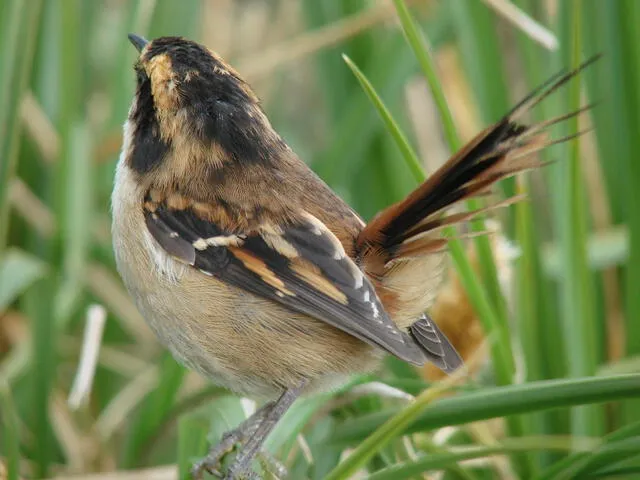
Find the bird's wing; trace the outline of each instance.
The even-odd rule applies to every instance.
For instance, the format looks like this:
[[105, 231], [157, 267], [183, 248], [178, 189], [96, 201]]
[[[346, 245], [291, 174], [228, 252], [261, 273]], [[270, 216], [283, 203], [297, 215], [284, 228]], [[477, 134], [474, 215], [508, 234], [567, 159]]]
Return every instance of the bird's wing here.
[[290, 220], [285, 224], [261, 223], [250, 231], [238, 232], [223, 227], [185, 202], [181, 202], [180, 208], [171, 208], [167, 202], [147, 201], [144, 206], [147, 229], [167, 253], [208, 275], [297, 311], [326, 322], [370, 344], [381, 348], [406, 361], [420, 365], [426, 361], [425, 353], [417, 345], [411, 335], [398, 329], [385, 311], [373, 286], [353, 260], [346, 255], [343, 246], [331, 231], [317, 218], [305, 211], [297, 212], [296, 220]]

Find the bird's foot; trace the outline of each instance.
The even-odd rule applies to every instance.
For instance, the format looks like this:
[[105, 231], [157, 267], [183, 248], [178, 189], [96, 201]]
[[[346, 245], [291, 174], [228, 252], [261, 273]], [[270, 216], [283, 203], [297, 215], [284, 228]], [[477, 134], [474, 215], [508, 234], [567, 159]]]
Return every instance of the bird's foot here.
[[260, 476], [251, 469], [254, 457], [258, 460], [266, 478], [277, 480], [286, 478], [287, 470], [285, 466], [268, 452], [262, 450], [253, 456], [243, 455], [241, 450], [237, 457], [233, 460], [224, 473], [221, 466], [226, 455], [230, 453], [237, 447], [241, 448], [248, 438], [242, 436], [242, 432], [232, 431], [225, 435], [220, 443], [213, 448], [206, 457], [194, 464], [191, 473], [194, 479], [201, 480], [205, 472], [224, 480], [260, 480]]
[[[212, 448], [207, 456], [193, 466], [191, 473], [194, 480], [202, 480], [205, 471], [225, 480], [252, 480], [260, 478], [252, 468], [253, 460], [260, 455], [265, 459], [267, 454], [261, 454], [264, 442], [279, 420], [299, 395], [307, 381], [302, 381], [299, 386], [292, 388], [287, 388], [276, 401], [267, 403], [235, 429], [225, 434], [219, 444]], [[219, 469], [226, 454], [231, 452], [238, 443], [240, 447], [239, 452], [223, 475]], [[270, 473], [278, 475], [283, 471], [284, 467], [280, 466]], [[276, 462], [270, 463], [277, 466]]]
[[248, 439], [247, 433], [240, 427], [224, 434], [220, 442], [212, 448], [206, 456], [194, 464], [191, 470], [191, 475], [194, 480], [202, 480], [206, 471], [219, 478], [226, 478], [219, 469], [225, 456], [233, 451], [236, 446], [244, 444]]
[[267, 403], [250, 417], [233, 430], [224, 433], [221, 440], [216, 446], [212, 447], [206, 457], [194, 464], [191, 470], [191, 475], [194, 480], [201, 480], [206, 471], [219, 478], [230, 478], [221, 472], [220, 467], [225, 456], [230, 453], [238, 446], [242, 449], [255, 433], [267, 413], [271, 410], [273, 403]]

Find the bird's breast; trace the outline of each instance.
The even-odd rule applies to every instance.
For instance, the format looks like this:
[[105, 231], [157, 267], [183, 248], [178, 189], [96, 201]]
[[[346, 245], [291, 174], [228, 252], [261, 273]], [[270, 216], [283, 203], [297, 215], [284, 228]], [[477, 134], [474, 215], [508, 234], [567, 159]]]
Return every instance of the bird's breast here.
[[239, 393], [257, 397], [273, 397], [285, 387], [299, 383], [303, 379], [311, 380], [311, 388], [321, 388], [343, 381], [349, 373], [370, 370], [382, 353], [357, 339], [321, 321], [292, 311], [276, 303], [236, 288], [177, 261], [165, 253], [147, 231], [142, 210], [143, 194], [134, 180], [133, 172], [121, 163], [118, 168], [112, 202], [113, 210], [113, 240], [117, 266], [126, 287], [144, 318], [161, 341], [181, 363], [207, 377], [216, 383]]

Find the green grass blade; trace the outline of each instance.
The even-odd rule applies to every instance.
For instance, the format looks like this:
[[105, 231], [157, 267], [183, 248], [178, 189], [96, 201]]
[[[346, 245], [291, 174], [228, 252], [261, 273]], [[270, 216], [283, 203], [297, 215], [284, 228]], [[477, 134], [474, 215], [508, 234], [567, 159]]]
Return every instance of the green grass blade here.
[[160, 381], [157, 387], [146, 398], [142, 405], [129, 433], [123, 460], [124, 465], [130, 468], [135, 466], [139, 466], [139, 462], [146, 447], [161, 427], [164, 419], [170, 411], [186, 373], [185, 369], [179, 365], [169, 354], [165, 354], [160, 368]]
[[[545, 299], [547, 298], [540, 262], [540, 254], [538, 250], [540, 244], [534, 221], [532, 204], [528, 201], [521, 201], [515, 207], [515, 221], [516, 241], [522, 251], [516, 266], [516, 317], [518, 321], [518, 331], [526, 368], [525, 381], [532, 382], [554, 377], [548, 366], [562, 357], [549, 357], [549, 344], [560, 343], [561, 337], [555, 334], [549, 335], [547, 329], [551, 326], [554, 330], [560, 327], [548, 323], [550, 308]], [[540, 435], [560, 433], [559, 426], [552, 416], [561, 412], [537, 412], [527, 416], [523, 425], [525, 434], [530, 435]], [[541, 451], [534, 455], [543, 464], [548, 462], [549, 452]], [[520, 189], [519, 193], [524, 193], [524, 179], [519, 179], [516, 188]]]
[[12, 302], [26, 289], [45, 274], [47, 269], [46, 264], [37, 258], [27, 253], [17, 249], [10, 249], [6, 253], [0, 260], [0, 313], [7, 309]]
[[[579, 470], [587, 463], [591, 461], [593, 453], [577, 452], [560, 460], [551, 465], [540, 474], [539, 480], [551, 480]], [[640, 421], [622, 427], [607, 435], [604, 439], [602, 448], [612, 449], [612, 444], [632, 439], [636, 437], [640, 436]]]
[[[475, 473], [472, 469], [468, 469], [454, 462], [449, 462], [443, 461], [442, 472], [447, 480], [479, 480], [480, 476]], [[419, 441], [414, 441], [423, 453], [425, 457], [434, 458], [438, 457], [443, 459], [450, 453], [446, 447], [435, 445], [432, 439], [420, 438]], [[375, 472], [373, 475], [383, 474], [386, 470], [393, 470], [389, 473], [394, 474], [393, 469], [400, 469], [406, 466], [414, 465], [416, 461], [420, 462], [420, 457], [416, 458], [416, 452], [412, 452], [412, 454], [401, 457], [398, 462]], [[414, 476], [416, 480], [424, 477]], [[406, 475], [410, 476], [409, 471]]]
[[54, 384], [56, 359], [54, 318], [51, 309], [57, 284], [55, 275], [51, 272], [46, 278], [34, 284], [25, 297], [25, 310], [29, 317], [35, 320], [32, 337], [32, 347], [30, 351], [34, 353], [31, 363], [32, 390], [30, 399], [33, 412], [33, 429], [38, 439], [35, 446], [34, 458], [36, 462], [36, 469], [39, 477], [47, 478], [50, 465], [54, 458], [56, 449], [53, 437], [49, 412], [51, 390]]
[[3, 160], [0, 164], [0, 256], [4, 248], [8, 236], [9, 216], [9, 193], [10, 183], [13, 177], [17, 159], [16, 148], [19, 129], [19, 123], [17, 113], [22, 92], [26, 85], [26, 77], [23, 81], [23, 87], [18, 83], [20, 67], [20, 58], [18, 46], [21, 39], [22, 13], [22, 2], [16, 0], [5, 3], [4, 8], [4, 18], [2, 24], [1, 65], [3, 74], [0, 78], [0, 156]]
[[[620, 31], [625, 57], [622, 65], [621, 80], [629, 90], [627, 91], [628, 97], [623, 99], [625, 111], [623, 121], [628, 120], [628, 128], [632, 133], [628, 138], [630, 155], [625, 163], [628, 185], [626, 198], [627, 218], [630, 233], [629, 258], [626, 267], [626, 323], [627, 355], [640, 355], [640, 327], [637, 320], [640, 316], [640, 296], [636, 287], [640, 282], [640, 200], [637, 194], [637, 186], [640, 181], [640, 167], [637, 157], [640, 140], [636, 134], [640, 126], [640, 95], [637, 87], [640, 81], [640, 36], [638, 32], [636, 23], [640, 18], [640, 6], [634, 1], [624, 1], [621, 6], [606, 5], [607, 7], [619, 11], [623, 27]], [[632, 402], [626, 405], [625, 416], [627, 421], [634, 421], [640, 419], [640, 402]]]
[[36, 0], [26, 5], [20, 0], [10, 0], [3, 5], [2, 34], [0, 48], [0, 110], [0, 257], [7, 240], [9, 221], [9, 205], [8, 198], [9, 190], [15, 171], [18, 154], [20, 125], [19, 111], [24, 92], [28, 87], [28, 81], [32, 67], [42, 0]]
[[[594, 452], [580, 456], [578, 460], [558, 470], [552, 470], [540, 476], [537, 480], [570, 480], [580, 478], [586, 478], [591, 474], [599, 470], [604, 469], [626, 459], [636, 456], [640, 450], [640, 437], [632, 437], [621, 441], [608, 443]], [[560, 465], [564, 466], [564, 462], [560, 462]]]
[[0, 435], [1, 445], [3, 445], [3, 455], [6, 463], [7, 475], [6, 480], [18, 480], [20, 477], [19, 473], [20, 465], [20, 434], [18, 418], [18, 414], [16, 410], [9, 385], [0, 377], [0, 431], [3, 435]]
[[206, 455], [207, 449], [207, 440], [209, 416], [203, 411], [197, 411], [181, 416], [178, 421], [178, 462], [179, 478], [182, 480], [191, 480], [190, 470], [194, 462], [200, 460], [202, 456]]
[[[572, 447], [571, 440], [565, 437], [545, 437], [537, 438], [507, 438], [498, 446], [483, 446], [463, 447], [461, 451], [430, 454], [412, 461], [397, 465], [378, 471], [367, 477], [367, 480], [404, 480], [425, 473], [446, 468], [457, 462], [485, 457], [538, 450], [543, 451], [555, 450], [560, 451], [569, 451]], [[590, 451], [598, 445], [597, 441], [589, 439], [583, 439], [581, 449]]]
[[425, 408], [440, 395], [445, 392], [447, 388], [446, 384], [441, 384], [433, 387], [425, 391], [419, 396], [408, 406], [395, 416], [382, 425], [359, 445], [352, 453], [331, 472], [327, 476], [324, 480], [346, 480], [350, 478], [365, 464], [390, 441], [400, 435]]
[[[518, 243], [522, 253], [517, 266], [518, 283], [517, 306], [522, 345], [527, 367], [527, 381], [533, 381], [545, 378], [544, 369], [544, 363], [539, 347], [544, 341], [544, 335], [540, 328], [538, 319], [542, 316], [537, 301], [541, 292], [539, 291], [540, 267], [536, 247], [538, 243], [536, 238], [531, 203], [524, 201], [515, 206], [516, 214], [516, 231]], [[519, 193], [523, 192], [525, 188], [521, 187]], [[519, 184], [523, 185], [524, 181]]]
[[[548, 212], [540, 206], [540, 202], [521, 202], [515, 209], [515, 231], [516, 243], [521, 247], [522, 253], [517, 262], [516, 311], [519, 339], [525, 358], [527, 381], [566, 377], [563, 327], [559, 317], [556, 299], [557, 284], [550, 280], [546, 251], [539, 249], [543, 239], [547, 238]], [[554, 72], [548, 60], [552, 54], [543, 49], [523, 32], [517, 32], [518, 55], [528, 91], [539, 85]], [[527, 435], [556, 435], [568, 433], [568, 412], [559, 410], [542, 412], [527, 416], [525, 430]], [[517, 0], [513, 2], [538, 22], [547, 23], [544, 10], [536, 0]], [[531, 114], [531, 121], [539, 121], [553, 116], [551, 102], [542, 102]], [[540, 467], [546, 467], [558, 457], [558, 452], [542, 452], [533, 455], [538, 458]], [[532, 188], [535, 184], [530, 178], [519, 184], [519, 193], [535, 194], [539, 191]], [[540, 152], [544, 160], [557, 160], [552, 150]], [[559, 266], [560, 259], [558, 254], [557, 261]]]
[[633, 221], [633, 218], [627, 219], [626, 213], [629, 189], [628, 162], [633, 158], [633, 152], [629, 150], [640, 142], [631, 134], [634, 127], [635, 110], [630, 99], [635, 96], [635, 83], [631, 58], [634, 53], [634, 43], [639, 36], [634, 29], [621, 28], [633, 15], [626, 15], [635, 2], [626, 5], [624, 1], [616, 2], [584, 2], [583, 7], [583, 40], [585, 57], [600, 53], [604, 54], [597, 68], [588, 69], [584, 74], [588, 93], [592, 100], [602, 100], [598, 107], [597, 114], [591, 116], [595, 129], [600, 167], [604, 176], [603, 180], [607, 193], [606, 198], [613, 222]]
[[[486, 419], [563, 407], [608, 402], [628, 398], [636, 398], [640, 396], [640, 374], [604, 377], [593, 377], [574, 379], [551, 380], [499, 387], [485, 388], [476, 392], [440, 400], [421, 413], [414, 415], [409, 426], [400, 432], [410, 433], [429, 430], [451, 425], [458, 425]], [[334, 442], [341, 444], [357, 441], [376, 430], [396, 412], [383, 411], [349, 420], [337, 427], [334, 436]]]
[[399, 126], [392, 116], [390, 112], [369, 81], [348, 56], [343, 55], [344, 61], [354, 74], [365, 92], [375, 107], [384, 122], [387, 129], [391, 134], [397, 145], [407, 165], [411, 171], [416, 181], [423, 181], [425, 176], [418, 156]]
[[312, 416], [318, 412], [324, 405], [334, 397], [333, 393], [322, 394], [312, 397], [298, 400], [287, 412], [283, 418], [276, 426], [265, 442], [264, 448], [270, 452], [275, 453], [281, 449], [286, 453], [294, 443], [297, 436], [308, 422]]
[[464, 0], [449, 3], [452, 13], [452, 17], [464, 66], [471, 86], [479, 106], [480, 115], [484, 123], [493, 123], [500, 119], [510, 108], [510, 104], [503, 65], [503, 51], [500, 47], [497, 27], [498, 23], [493, 14], [485, 3], [472, 0]]
[[57, 294], [55, 309], [55, 316], [59, 323], [57, 328], [63, 328], [70, 320], [73, 313], [82, 297], [85, 272], [91, 241], [91, 234], [95, 216], [93, 179], [89, 160], [92, 151], [90, 142], [91, 132], [87, 124], [79, 122], [69, 133], [69, 153], [67, 160], [68, 185], [64, 193], [65, 224], [63, 225], [64, 247], [64, 256], [62, 270], [64, 279]]
[[[351, 179], [368, 157], [367, 153], [380, 129], [378, 120], [369, 113], [367, 98], [352, 95], [348, 98], [350, 107], [335, 119], [334, 134], [331, 145], [327, 149], [315, 157], [312, 165], [318, 174], [332, 186], [345, 185], [345, 179]], [[402, 38], [399, 36], [381, 47], [380, 57], [386, 59], [385, 68], [379, 68], [369, 74], [370, 83], [377, 85], [379, 96], [384, 98], [400, 91], [411, 71], [410, 56], [408, 52], [401, 50], [403, 43]]]
[[[564, 264], [563, 268], [564, 274], [560, 280], [563, 318], [565, 329], [565, 346], [568, 356], [569, 376], [581, 377], [595, 374], [600, 348], [596, 341], [597, 329], [594, 316], [596, 310], [591, 276], [588, 265], [586, 251], [587, 236], [585, 195], [579, 145], [579, 140], [575, 139], [568, 143], [568, 159], [556, 166], [561, 173], [559, 178], [562, 182], [557, 222], [560, 228]], [[577, 0], [570, 4], [565, 2], [561, 9], [563, 21], [562, 26], [562, 38], [567, 46], [571, 65], [577, 66], [581, 60], [581, 2]], [[602, 433], [604, 428], [602, 409], [598, 406], [585, 406], [572, 409], [572, 430], [575, 435], [597, 435]], [[574, 81], [568, 86], [566, 96], [567, 111], [576, 111], [580, 105], [580, 82]], [[578, 131], [578, 118], [573, 118], [565, 122], [569, 133]]]
[[640, 396], [640, 375], [626, 375], [614, 377], [540, 382], [487, 389], [474, 393], [440, 400], [432, 405], [428, 405], [439, 396], [446, 387], [441, 385], [425, 390], [415, 401], [393, 416], [385, 412], [381, 412], [348, 421], [336, 428], [333, 439], [338, 443], [354, 441], [368, 435], [343, 462], [332, 471], [327, 480], [347, 479], [357, 471], [391, 440], [404, 433], [423, 431], [495, 417], [499, 417], [570, 405], [581, 405], [635, 396]]
[[[629, 230], [628, 247], [629, 258], [623, 267], [625, 322], [623, 336], [627, 355], [635, 355], [640, 352], [639, 329], [636, 319], [640, 314], [640, 299], [634, 286], [640, 279], [640, 205], [637, 194], [637, 185], [640, 180], [637, 158], [640, 140], [635, 133], [640, 127], [638, 86], [640, 62], [640, 36], [636, 27], [640, 12], [635, 1], [620, 1], [616, 2], [587, 2], [583, 3], [585, 23], [584, 42], [588, 53], [603, 52], [603, 57], [598, 68], [586, 73], [589, 92], [593, 99], [604, 99], [597, 115], [592, 115], [596, 129], [598, 149], [613, 221], [617, 223], [625, 223]], [[628, 422], [640, 419], [640, 402], [630, 401], [624, 404], [624, 419]]]
[[449, 107], [441, 87], [435, 66], [429, 52], [429, 44], [426, 38], [411, 15], [405, 4], [402, 0], [394, 0], [394, 5], [404, 33], [409, 44], [429, 85], [441, 119], [446, 139], [451, 151], [455, 151], [462, 145]]
[[[0, 146], [0, 235], [0, 256], [6, 240], [9, 204], [6, 197], [18, 161], [21, 103], [29, 84], [29, 79], [35, 63], [36, 41], [39, 35], [40, 17], [43, 1], [28, 2], [13, 1], [4, 3], [3, 31], [8, 36], [3, 36], [2, 53], [1, 97], [0, 104]], [[41, 356], [37, 361], [39, 369], [34, 369], [29, 394], [26, 398], [31, 420], [39, 440], [31, 458], [34, 462], [35, 475], [46, 476], [50, 461], [53, 455], [48, 413], [48, 396], [53, 379], [49, 368], [50, 362], [45, 362]], [[37, 346], [43, 346], [43, 356], [51, 351], [50, 344], [45, 345], [43, 332], [38, 329], [39, 322], [34, 322], [33, 343]], [[45, 290], [45, 282], [41, 280], [35, 283], [25, 295], [25, 299]], [[49, 294], [40, 296], [41, 301], [46, 302]], [[45, 320], [43, 315], [37, 320]], [[50, 317], [45, 319], [52, 323]], [[52, 340], [48, 335], [47, 342]]]
[[[538, 321], [540, 314], [536, 300], [539, 296], [539, 260], [536, 255], [536, 240], [534, 230], [531, 204], [525, 200], [515, 206], [515, 225], [516, 237], [521, 250], [521, 255], [517, 264], [517, 296], [516, 305], [521, 333], [520, 337], [527, 368], [527, 381], [540, 380], [544, 378], [541, 354], [538, 348], [543, 340]], [[520, 178], [517, 186], [519, 195], [524, 192], [524, 180]]]
[[609, 468], [590, 474], [590, 478], [603, 478], [609, 480], [613, 478], [620, 477], [624, 479], [633, 478], [631, 475], [637, 476], [640, 472], [640, 465], [638, 463], [636, 458], [636, 464], [634, 465], [615, 467]]

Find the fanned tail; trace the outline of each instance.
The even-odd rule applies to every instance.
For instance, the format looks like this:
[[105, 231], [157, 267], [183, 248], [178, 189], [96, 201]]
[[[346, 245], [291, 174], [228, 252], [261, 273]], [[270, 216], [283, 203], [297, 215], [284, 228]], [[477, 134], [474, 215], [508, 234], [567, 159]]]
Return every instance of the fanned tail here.
[[387, 262], [400, 258], [405, 258], [440, 250], [445, 244], [441, 236], [431, 234], [446, 226], [468, 221], [477, 214], [513, 203], [522, 197], [515, 197], [479, 210], [442, 216], [446, 209], [463, 200], [488, 194], [496, 182], [521, 172], [544, 165], [533, 154], [551, 145], [564, 142], [584, 133], [582, 132], [558, 139], [548, 139], [545, 130], [551, 126], [577, 116], [591, 108], [591, 104], [572, 112], [532, 125], [520, 124], [521, 117], [600, 57], [596, 55], [572, 71], [558, 73], [531, 93], [498, 122], [481, 132], [461, 149], [404, 200], [380, 212], [361, 232], [357, 244], [361, 250], [372, 248], [388, 257]]

